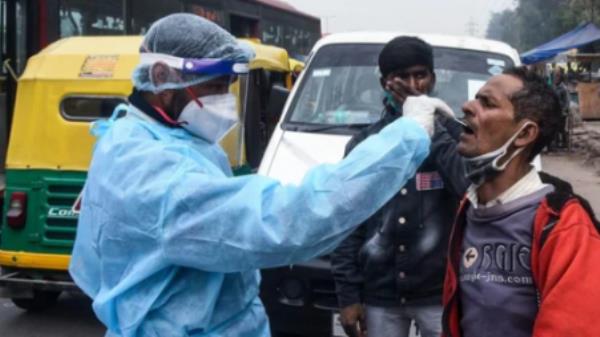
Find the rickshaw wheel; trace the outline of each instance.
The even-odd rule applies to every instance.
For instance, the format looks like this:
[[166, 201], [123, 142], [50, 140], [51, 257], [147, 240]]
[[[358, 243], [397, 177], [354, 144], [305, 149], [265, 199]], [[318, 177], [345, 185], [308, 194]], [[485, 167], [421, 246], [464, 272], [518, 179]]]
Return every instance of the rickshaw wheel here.
[[25, 310], [32, 312], [39, 312], [44, 310], [55, 305], [61, 292], [59, 291], [48, 291], [34, 290], [34, 298], [11, 298], [12, 302], [18, 307]]

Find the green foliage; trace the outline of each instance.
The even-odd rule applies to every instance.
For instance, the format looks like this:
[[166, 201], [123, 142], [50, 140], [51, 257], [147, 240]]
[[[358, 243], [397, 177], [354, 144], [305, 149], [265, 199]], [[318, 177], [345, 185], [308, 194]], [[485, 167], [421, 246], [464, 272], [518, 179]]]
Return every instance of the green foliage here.
[[519, 36], [515, 28], [517, 25], [517, 21], [513, 11], [511, 10], [505, 10], [505, 11], [493, 14], [487, 29], [487, 38], [503, 41], [513, 46], [518, 46], [519, 42]]
[[592, 21], [596, 23], [600, 22], [600, 0], [518, 0], [516, 9], [493, 13], [487, 29], [487, 37], [506, 42], [517, 48], [520, 52], [524, 52], [571, 30], [581, 23]]

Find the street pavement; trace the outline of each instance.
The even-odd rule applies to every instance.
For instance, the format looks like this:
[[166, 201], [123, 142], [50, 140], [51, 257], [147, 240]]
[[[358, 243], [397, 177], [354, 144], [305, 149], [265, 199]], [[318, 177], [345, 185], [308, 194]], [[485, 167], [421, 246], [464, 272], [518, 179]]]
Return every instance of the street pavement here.
[[[90, 301], [81, 294], [63, 294], [56, 306], [46, 312], [37, 314], [27, 313], [14, 306], [9, 299], [0, 299], [0, 337], [103, 337], [105, 331], [103, 327], [95, 318], [90, 306]], [[543, 169], [572, 183], [576, 191], [588, 199], [597, 213], [600, 213], [600, 177], [595, 172], [595, 168], [583, 165], [584, 157], [575, 155], [567, 155], [563, 153], [559, 155], [554, 154], [542, 156]]]
[[600, 215], [600, 177], [596, 171], [596, 168], [590, 165], [586, 165], [584, 156], [576, 154], [566, 154], [549, 154], [542, 157], [542, 169], [547, 172], [571, 183], [575, 191], [589, 201], [596, 214]]
[[590, 130], [592, 130], [600, 134], [600, 121], [586, 121], [585, 123], [585, 127]]
[[104, 336], [105, 330], [101, 323], [97, 321], [91, 309], [91, 302], [84, 295], [78, 294], [62, 294], [56, 306], [46, 312], [40, 313], [28, 313], [14, 306], [12, 302], [8, 299], [0, 299], [0, 336], [5, 337], [100, 337]]

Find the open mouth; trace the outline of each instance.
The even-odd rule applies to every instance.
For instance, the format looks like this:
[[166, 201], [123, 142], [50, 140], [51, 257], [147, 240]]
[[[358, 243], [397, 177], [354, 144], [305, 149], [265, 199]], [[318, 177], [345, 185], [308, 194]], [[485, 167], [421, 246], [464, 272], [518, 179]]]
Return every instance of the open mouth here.
[[470, 135], [474, 135], [474, 130], [472, 126], [470, 125], [466, 119], [462, 119], [461, 121], [460, 119], [460, 124], [462, 125], [463, 131], [465, 134]]
[[461, 126], [464, 133], [468, 135], [474, 135], [474, 130], [470, 124], [468, 123], [466, 119], [462, 119], [454, 118], [453, 120]]

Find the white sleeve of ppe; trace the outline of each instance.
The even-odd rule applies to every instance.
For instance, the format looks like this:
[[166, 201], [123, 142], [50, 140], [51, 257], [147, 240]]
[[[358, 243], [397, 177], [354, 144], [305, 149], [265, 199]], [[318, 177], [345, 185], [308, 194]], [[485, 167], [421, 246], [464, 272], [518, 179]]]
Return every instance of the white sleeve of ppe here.
[[342, 161], [333, 165], [320, 165], [309, 171], [299, 185], [283, 185], [276, 180], [263, 176], [253, 175], [231, 178], [216, 178], [194, 170], [186, 171], [171, 184], [169, 201], [163, 206], [166, 215], [161, 242], [164, 255], [169, 263], [210, 271], [227, 273], [286, 265], [313, 258], [330, 252], [361, 223], [383, 206], [414, 174], [429, 152], [430, 141], [426, 131], [413, 120], [401, 118], [360, 144]]

